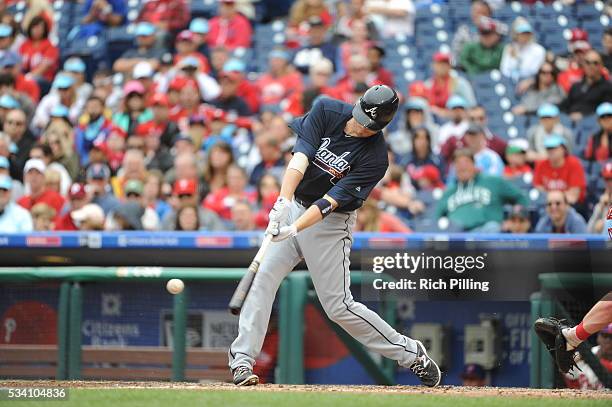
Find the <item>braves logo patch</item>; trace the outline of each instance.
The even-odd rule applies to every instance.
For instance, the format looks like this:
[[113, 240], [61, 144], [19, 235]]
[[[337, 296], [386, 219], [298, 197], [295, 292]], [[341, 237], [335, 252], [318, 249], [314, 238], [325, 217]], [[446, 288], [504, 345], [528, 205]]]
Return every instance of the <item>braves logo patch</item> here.
[[363, 110], [371, 116], [371, 118], [375, 119], [377, 115], [377, 106], [376, 106], [369, 109], [365, 109]]

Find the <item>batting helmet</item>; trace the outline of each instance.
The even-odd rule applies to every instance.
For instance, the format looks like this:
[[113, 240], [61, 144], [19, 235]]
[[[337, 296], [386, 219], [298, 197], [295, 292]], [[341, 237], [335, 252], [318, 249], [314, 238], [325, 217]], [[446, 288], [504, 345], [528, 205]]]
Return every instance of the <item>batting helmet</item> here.
[[399, 99], [397, 93], [391, 88], [385, 85], [377, 85], [368, 89], [354, 106], [352, 115], [359, 124], [371, 130], [379, 131], [383, 129], [393, 118], [399, 106]]

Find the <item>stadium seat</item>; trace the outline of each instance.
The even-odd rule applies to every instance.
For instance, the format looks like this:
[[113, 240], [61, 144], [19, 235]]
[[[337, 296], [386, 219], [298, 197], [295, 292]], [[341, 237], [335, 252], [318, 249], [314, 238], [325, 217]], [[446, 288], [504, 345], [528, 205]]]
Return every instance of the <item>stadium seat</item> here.
[[217, 14], [218, 4], [217, 0], [192, 0], [190, 3], [192, 18], [201, 17], [209, 19], [213, 17]]

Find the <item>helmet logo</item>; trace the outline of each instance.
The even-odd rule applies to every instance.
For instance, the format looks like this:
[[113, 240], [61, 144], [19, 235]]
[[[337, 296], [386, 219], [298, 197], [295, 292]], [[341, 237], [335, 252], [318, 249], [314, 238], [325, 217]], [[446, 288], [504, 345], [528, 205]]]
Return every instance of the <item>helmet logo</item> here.
[[375, 106], [369, 109], [364, 109], [364, 111], [370, 115], [373, 119], [375, 119], [377, 115], [377, 106]]

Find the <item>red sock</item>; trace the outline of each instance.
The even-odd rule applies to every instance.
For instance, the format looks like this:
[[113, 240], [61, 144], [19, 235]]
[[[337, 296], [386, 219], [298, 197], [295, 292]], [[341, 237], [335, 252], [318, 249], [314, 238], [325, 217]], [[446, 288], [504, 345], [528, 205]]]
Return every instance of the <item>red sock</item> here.
[[581, 341], [585, 341], [587, 339], [592, 335], [586, 331], [583, 325], [583, 322], [582, 322], [577, 326], [576, 327], [576, 335]]

